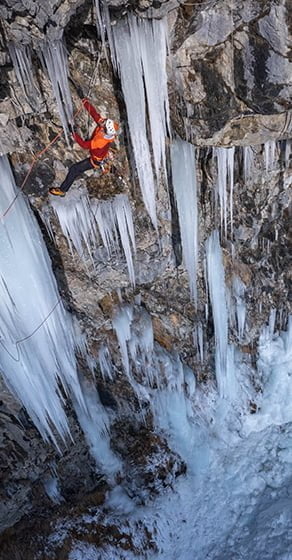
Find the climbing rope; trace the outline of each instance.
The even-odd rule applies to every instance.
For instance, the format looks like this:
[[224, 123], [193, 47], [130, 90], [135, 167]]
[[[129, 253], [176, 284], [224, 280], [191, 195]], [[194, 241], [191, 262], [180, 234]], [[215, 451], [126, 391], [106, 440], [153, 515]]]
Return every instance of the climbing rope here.
[[[23, 190], [26, 183], [33, 169], [37, 162], [44, 153], [63, 135], [64, 131], [63, 130], [58, 133], [46, 147], [36, 154], [24, 179], [20, 186], [18, 191], [13, 199], [9, 205], [0, 217], [1, 220], [7, 215], [15, 203], [18, 197]], [[60, 303], [62, 300], [61, 295], [47, 315], [37, 327], [28, 335], [14, 342], [14, 344], [17, 350], [17, 358], [10, 352], [1, 339], [0, 338], [0, 343], [3, 348], [8, 354], [15, 362], [20, 362], [20, 352], [18, 346], [22, 343], [31, 338], [46, 322]], [[74, 120], [82, 110], [84, 106], [82, 102], [78, 110], [73, 114]]]
[[[37, 162], [44, 153], [64, 134], [64, 130], [61, 130], [52, 140], [48, 145], [35, 155], [27, 173], [15, 196], [9, 205], [0, 217], [0, 221], [7, 215], [15, 203], [18, 197], [23, 190], [32, 171]], [[45, 318], [41, 322], [30, 334], [25, 337], [14, 342], [15, 346], [17, 350], [17, 358], [8, 350], [2, 340], [0, 338], [0, 343], [3, 348], [12, 359], [16, 362], [20, 362], [20, 356], [19, 345], [24, 342], [30, 339], [46, 322], [60, 303], [62, 301], [62, 297], [60, 295], [59, 297]], [[91, 90], [95, 83], [96, 78], [100, 61], [101, 55], [98, 58], [96, 66], [90, 82], [87, 97], [88, 98], [90, 94]], [[76, 112], [74, 113], [73, 118], [75, 120], [79, 113], [83, 110], [84, 106], [83, 101], [82, 101], [80, 106]], [[83, 256], [85, 249], [81, 255], [81, 257]], [[96, 211], [95, 209], [94, 218]]]
[[15, 362], [19, 362], [20, 360], [20, 352], [18, 346], [20, 344], [29, 339], [44, 325], [61, 301], [61, 295], [48, 314], [42, 321], [30, 334], [23, 338], [16, 341], [14, 344], [17, 350], [17, 358], [8, 350], [4, 344], [0, 338], [0, 343], [1, 345], [4, 349]]
[[[26, 184], [28, 179], [31, 174], [34, 167], [42, 155], [47, 152], [47, 151], [64, 133], [63, 129], [56, 135], [48, 145], [35, 155], [27, 173], [15, 196], [9, 205], [0, 217], [0, 220], [4, 218], [8, 214], [10, 210], [13, 206], [20, 194], [23, 190]], [[83, 102], [74, 115], [73, 118], [75, 119], [82, 110], [83, 108]]]

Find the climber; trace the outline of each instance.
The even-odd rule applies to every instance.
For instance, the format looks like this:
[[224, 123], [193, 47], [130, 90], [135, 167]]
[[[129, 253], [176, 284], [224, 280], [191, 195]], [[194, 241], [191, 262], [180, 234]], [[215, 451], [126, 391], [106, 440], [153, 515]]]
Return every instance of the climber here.
[[90, 151], [90, 157], [74, 164], [70, 168], [68, 173], [60, 188], [52, 188], [48, 191], [54, 195], [63, 197], [69, 189], [76, 178], [86, 171], [93, 169], [100, 169], [104, 173], [108, 173], [110, 169], [110, 161], [113, 157], [110, 151], [110, 146], [116, 139], [119, 129], [119, 125], [112, 120], [101, 116], [89, 102], [88, 99], [83, 99], [82, 102], [85, 108], [97, 124], [97, 126], [94, 130], [90, 140], [83, 140], [72, 128], [71, 131], [74, 139], [81, 147]]

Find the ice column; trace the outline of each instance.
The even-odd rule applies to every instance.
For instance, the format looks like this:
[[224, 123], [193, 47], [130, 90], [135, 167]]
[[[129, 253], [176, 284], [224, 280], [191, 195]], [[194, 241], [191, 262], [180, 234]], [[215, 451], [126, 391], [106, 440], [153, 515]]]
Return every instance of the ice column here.
[[17, 45], [13, 43], [9, 43], [8, 46], [9, 52], [13, 65], [16, 75], [18, 81], [27, 99], [28, 103], [37, 109], [39, 106], [39, 101], [40, 93], [36, 85], [34, 76], [30, 49], [28, 45]]
[[193, 145], [178, 139], [173, 144], [171, 150], [172, 173], [173, 185], [178, 211], [184, 260], [189, 278], [191, 297], [195, 300], [197, 295], [196, 280], [196, 274], [198, 258], [198, 220], [197, 197], [196, 164], [195, 166], [195, 151]]
[[129, 127], [137, 171], [144, 203], [154, 226], [157, 227], [155, 192], [155, 183], [152, 167], [150, 149], [147, 134], [147, 108], [149, 117], [155, 171], [157, 179], [159, 178], [161, 164], [165, 169], [165, 138], [169, 122], [166, 64], [167, 34], [166, 20], [141, 20], [130, 14], [126, 20], [120, 21], [112, 28], [113, 37], [112, 56], [119, 70], [126, 105]]
[[[0, 323], [0, 368], [6, 384], [21, 402], [44, 438], [55, 441], [53, 427], [63, 439], [70, 432], [63, 406], [65, 394], [71, 394], [78, 403], [83, 407], [83, 398], [76, 369], [75, 350], [80, 345], [80, 349], [84, 352], [83, 342], [74, 328], [71, 318], [62, 305], [53, 274], [49, 257], [36, 221], [21, 193], [0, 224], [0, 296], [1, 300]], [[1, 187], [0, 192], [0, 216], [6, 209], [17, 192], [7, 157], [1, 157], [0, 162]]]
[[53, 91], [58, 108], [62, 125], [64, 130], [67, 141], [68, 141], [68, 125], [73, 123], [73, 109], [71, 95], [68, 80], [69, 71], [68, 68], [66, 48], [62, 39], [51, 41], [47, 41], [42, 48], [42, 60], [47, 70], [51, 83]]
[[215, 340], [216, 350], [215, 348], [216, 375], [217, 383], [220, 396], [225, 396], [227, 391], [226, 386], [227, 353], [228, 345], [228, 318], [226, 298], [225, 287], [225, 278], [222, 254], [219, 239], [219, 235], [218, 231], [214, 231], [207, 240], [206, 245], [207, 260], [208, 280], [209, 291], [212, 308], [213, 318], [215, 333]]

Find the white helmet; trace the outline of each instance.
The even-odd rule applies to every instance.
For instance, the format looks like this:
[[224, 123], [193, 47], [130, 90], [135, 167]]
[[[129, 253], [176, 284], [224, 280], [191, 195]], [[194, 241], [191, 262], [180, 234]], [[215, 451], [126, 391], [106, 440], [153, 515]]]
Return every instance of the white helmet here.
[[112, 136], [116, 135], [117, 131], [116, 126], [115, 128], [116, 123], [111, 119], [107, 119], [104, 124], [105, 128], [106, 134]]

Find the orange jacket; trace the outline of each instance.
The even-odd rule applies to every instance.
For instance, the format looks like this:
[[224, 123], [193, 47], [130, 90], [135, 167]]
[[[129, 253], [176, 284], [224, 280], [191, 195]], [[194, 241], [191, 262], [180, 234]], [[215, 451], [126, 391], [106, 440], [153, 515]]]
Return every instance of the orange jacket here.
[[90, 140], [84, 140], [76, 133], [72, 134], [74, 139], [82, 148], [90, 150], [91, 159], [92, 165], [96, 161], [101, 161], [106, 158], [110, 147], [110, 144], [114, 142], [116, 138], [116, 136], [107, 139], [103, 124], [104, 120], [101, 116], [89, 102], [88, 100], [84, 100], [83, 104], [85, 108], [92, 117], [98, 126], [94, 130]]

